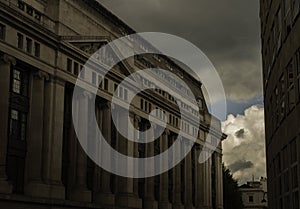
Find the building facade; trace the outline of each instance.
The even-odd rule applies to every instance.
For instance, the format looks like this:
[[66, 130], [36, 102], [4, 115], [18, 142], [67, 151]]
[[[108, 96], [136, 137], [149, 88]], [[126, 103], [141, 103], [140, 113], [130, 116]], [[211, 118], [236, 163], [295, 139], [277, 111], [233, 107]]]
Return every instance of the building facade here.
[[[145, 208], [154, 209], [158, 208], [223, 209], [222, 176], [222, 146], [216, 144], [218, 138], [225, 139], [221, 131], [220, 121], [209, 114], [201, 90], [201, 83], [169, 59], [152, 55], [133, 57], [121, 62], [104, 78], [94, 72], [84, 77], [85, 81], [89, 80], [88, 85], [99, 87], [95, 107], [97, 122], [105, 137], [112, 147], [122, 153], [136, 157], [144, 157], [156, 155], [172, 144], [182, 126], [185, 133], [185, 141], [192, 137], [198, 138], [191, 152], [173, 169], [158, 176], [142, 179], [133, 179], [116, 176], [95, 165], [87, 156], [77, 140], [72, 121], [72, 98], [75, 82], [87, 59], [99, 48], [110, 41], [127, 34], [136, 32], [94, 0], [0, 0], [0, 120], [0, 208], [38, 208]], [[179, 88], [186, 97], [180, 104], [188, 114], [200, 116], [200, 127], [193, 127], [193, 121], [181, 119], [173, 96], [162, 90], [141, 92], [130, 104], [132, 109], [130, 113], [131, 121], [137, 129], [144, 130], [149, 129], [148, 114], [155, 109], [161, 109], [165, 113], [160, 120], [167, 122], [167, 127], [159, 139], [146, 145], [128, 142], [124, 143], [111, 118], [111, 104], [109, 99], [120, 82], [131, 73], [151, 66], [157, 66], [175, 72], [188, 83], [193, 92]], [[211, 158], [202, 164], [196, 162], [205, 142], [206, 138], [212, 147], [218, 146]], [[126, 102], [130, 87], [120, 90], [118, 96]], [[197, 103], [190, 103], [189, 96], [193, 93], [197, 98]], [[176, 79], [170, 78], [170, 83], [164, 84], [176, 88]], [[152, 85], [148, 78], [140, 78], [145, 86]], [[85, 92], [81, 98], [89, 97], [89, 93]], [[208, 135], [210, 125], [213, 133]], [[160, 75], [152, 75], [158, 79]], [[88, 130], [88, 122], [84, 130]], [[97, 83], [103, 79], [103, 83]], [[117, 120], [121, 123], [121, 117]]]
[[269, 207], [275, 209], [291, 208], [295, 209], [299, 208], [299, 147], [300, 119], [299, 115], [300, 107], [299, 103], [300, 99], [300, 32], [299, 9], [299, 0], [279, 0], [275, 1], [267, 0], [260, 0], [260, 14], [261, 20], [263, 68], [265, 111], [266, 143]]
[[250, 181], [243, 185], [239, 187], [239, 189], [240, 193], [241, 191], [243, 204], [245, 209], [264, 209], [268, 208], [267, 206], [268, 202], [267, 195], [267, 179], [262, 177], [259, 181]]

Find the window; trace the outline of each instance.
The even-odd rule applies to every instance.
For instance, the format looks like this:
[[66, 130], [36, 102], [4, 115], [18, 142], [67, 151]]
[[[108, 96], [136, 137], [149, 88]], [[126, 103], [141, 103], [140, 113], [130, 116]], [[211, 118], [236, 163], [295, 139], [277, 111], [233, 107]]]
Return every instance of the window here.
[[24, 171], [26, 151], [27, 122], [28, 111], [29, 107], [28, 89], [29, 83], [29, 76], [21, 69], [12, 69], [11, 72], [10, 84], [11, 82], [10, 90], [11, 98], [9, 108], [9, 116], [8, 120], [9, 124], [8, 132], [7, 134], [11, 143], [8, 143], [7, 161], [8, 161], [7, 171], [8, 179], [12, 182], [13, 188], [14, 193], [24, 193]]
[[291, 111], [295, 105], [295, 96], [294, 79], [294, 60], [292, 59], [288, 65], [287, 67], [288, 79], [288, 110]]
[[298, 166], [294, 166], [292, 169], [292, 188], [294, 189], [298, 187]]
[[73, 73], [76, 75], [78, 75], [79, 71], [79, 64], [76, 62], [74, 62], [74, 66]]
[[109, 83], [107, 78], [105, 78], [104, 81], [104, 90], [108, 91], [108, 87]]
[[22, 34], [18, 33], [17, 36], [17, 40], [18, 38], [17, 43], [19, 49], [23, 49], [24, 36]]
[[12, 91], [15, 93], [20, 94], [21, 92], [21, 72], [17, 70], [14, 70], [13, 72], [13, 76]]
[[29, 95], [28, 94], [28, 76], [26, 75], [20, 71], [16, 69], [14, 69], [12, 74], [11, 91], [14, 93], [19, 94], [25, 96]]
[[28, 15], [32, 16], [33, 14], [33, 8], [30, 6], [26, 5], [26, 11]]
[[37, 11], [35, 11], [35, 15], [34, 16], [36, 20], [40, 21], [41, 19], [41, 13]]
[[28, 53], [32, 53], [32, 39], [28, 38], [26, 38], [26, 52]]
[[142, 98], [140, 101], [140, 109], [143, 110], [144, 110], [144, 100]]
[[298, 192], [294, 192], [293, 195], [293, 209], [299, 209], [299, 192], [297, 191]]
[[10, 115], [10, 132], [9, 134], [11, 139], [20, 140], [24, 141], [25, 139], [26, 141], [26, 135], [27, 119], [27, 115], [17, 110], [13, 109], [12, 108]]
[[290, 150], [291, 158], [291, 162], [292, 164], [296, 162], [297, 160], [297, 142], [295, 138], [290, 144]]
[[254, 199], [252, 195], [250, 196], [249, 197], [249, 202], [252, 203], [254, 202]]
[[40, 57], [40, 44], [36, 42], [34, 44], [34, 52], [36, 57]]
[[6, 26], [2, 24], [0, 24], [0, 40], [5, 40], [5, 38]]
[[24, 2], [23, 2], [19, 0], [18, 3], [18, 8], [23, 11], [25, 10], [25, 6]]
[[72, 60], [68, 58], [67, 61], [67, 71], [72, 73]]

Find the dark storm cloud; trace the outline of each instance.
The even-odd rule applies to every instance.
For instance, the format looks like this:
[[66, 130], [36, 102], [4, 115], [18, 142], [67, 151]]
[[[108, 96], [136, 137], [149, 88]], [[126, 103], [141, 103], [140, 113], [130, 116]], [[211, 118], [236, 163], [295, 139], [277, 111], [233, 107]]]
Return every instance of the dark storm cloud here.
[[205, 52], [212, 61], [220, 74], [225, 87], [226, 93], [230, 100], [241, 101], [246, 101], [251, 99], [261, 93], [261, 70], [260, 49], [259, 32], [258, 1], [240, 0], [229, 0], [225, 1], [217, 0], [121, 0], [100, 0], [100, 2], [131, 26], [138, 32], [151, 31], [155, 31], [169, 33], [180, 36], [192, 42]]
[[249, 168], [253, 168], [254, 166], [254, 164], [250, 161], [246, 161], [240, 160], [238, 161], [237, 161], [227, 167], [233, 172], [233, 173], [238, 171], [242, 171]]

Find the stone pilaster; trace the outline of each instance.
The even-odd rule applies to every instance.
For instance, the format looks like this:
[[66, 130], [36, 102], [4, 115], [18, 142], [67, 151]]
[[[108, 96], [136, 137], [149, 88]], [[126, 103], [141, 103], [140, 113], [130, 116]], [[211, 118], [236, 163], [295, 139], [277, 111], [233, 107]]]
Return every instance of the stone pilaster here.
[[[184, 208], [181, 201], [181, 186], [182, 188], [181, 179], [181, 163], [179, 163], [172, 169], [175, 169], [175, 173], [174, 180], [175, 184], [174, 185], [174, 195], [173, 208], [176, 209], [180, 209]], [[178, 147], [178, 148], [175, 152], [174, 156], [176, 155], [180, 155], [181, 151], [180, 147]], [[173, 141], [175, 140], [173, 137]], [[181, 139], [176, 139], [179, 140]]]
[[[110, 185], [111, 181], [111, 174], [103, 169], [101, 169], [101, 188], [100, 193], [96, 194], [94, 198], [95, 202], [98, 202], [106, 206], [110, 206], [115, 204], [115, 195], [113, 194], [112, 193]], [[111, 144], [111, 106], [110, 102], [106, 102], [100, 105], [101, 117], [102, 115], [101, 121], [102, 129], [101, 129], [103, 137], [107, 142], [107, 143]], [[105, 155], [100, 150], [101, 160], [107, 160], [107, 156], [103, 156]]]
[[[192, 204], [192, 169], [192, 157], [191, 152], [194, 150], [191, 150], [187, 155], [185, 159], [185, 179], [186, 183], [185, 184], [185, 209], [192, 209], [193, 205]], [[186, 139], [187, 140], [185, 144], [185, 149], [187, 149], [187, 143], [191, 143]]]
[[216, 153], [216, 186], [217, 204], [217, 208], [219, 209], [223, 209], [223, 181], [222, 164], [222, 154], [218, 153]]
[[49, 80], [49, 75], [41, 71], [37, 72], [38, 73], [33, 74], [30, 99], [31, 97], [30, 107], [29, 130], [29, 136], [27, 142], [27, 151], [26, 164], [24, 194], [31, 196], [45, 196], [49, 188], [45, 183], [42, 175], [43, 157], [44, 130], [44, 126], [45, 98], [45, 80]]
[[11, 70], [12, 68], [16, 63], [16, 62], [15, 58], [5, 54], [0, 59], [0, 87], [1, 91], [0, 98], [0, 122], [1, 120], [0, 127], [0, 170], [0, 193], [12, 193], [12, 186], [8, 183], [7, 170], [7, 155], [8, 133], [8, 129], [9, 107], [10, 85]]
[[[145, 196], [143, 200], [143, 205], [144, 209], [156, 209], [158, 208], [158, 204], [156, 200], [155, 202], [154, 189], [154, 177], [150, 177], [145, 179]], [[146, 157], [150, 157], [154, 156], [154, 143], [147, 143], [146, 146]], [[144, 166], [148, 169], [154, 169], [154, 165], [147, 164]], [[148, 138], [152, 138], [154, 137], [154, 133], [148, 132]]]
[[[136, 130], [135, 129], [134, 138], [137, 139], [138, 139], [139, 135], [138, 137], [138, 131], [140, 130], [140, 126], [141, 118], [137, 115], [135, 115], [134, 118], [134, 126]], [[139, 188], [138, 184], [139, 180], [137, 178], [133, 180], [134, 188], [133, 188], [135, 196], [138, 197], [139, 197]], [[138, 143], [134, 143], [134, 156], [135, 158], [139, 158]], [[135, 168], [139, 166], [140, 165], [135, 165], [134, 164]], [[140, 169], [139, 167], [138, 169]]]
[[[166, 172], [160, 175], [160, 193], [159, 204], [159, 208], [170, 209], [172, 208], [172, 206], [169, 202], [168, 193], [168, 172]], [[168, 149], [168, 137], [170, 133], [167, 129], [162, 135], [160, 138], [161, 138], [160, 142], [161, 146], [161, 152], [162, 152]], [[167, 167], [168, 162], [163, 162], [162, 160], [161, 165], [161, 166], [166, 167]]]
[[[118, 193], [116, 197], [116, 204], [121, 207], [128, 208], [142, 208], [142, 201], [134, 195], [133, 180], [133, 178], [120, 177], [116, 178], [118, 179]], [[118, 134], [117, 148], [119, 152], [124, 154], [128, 156], [133, 156], [134, 154], [134, 143], [130, 141], [126, 138], [120, 134]], [[132, 138], [134, 137], [134, 133], [133, 130], [128, 129], [128, 121], [129, 123], [127, 116], [129, 116], [123, 113], [125, 112], [120, 112], [118, 116], [118, 123], [123, 125], [119, 125], [119, 128], [124, 130], [121, 132], [125, 133], [127, 132], [129, 137]], [[126, 165], [128, 166], [124, 169], [129, 169], [131, 165]], [[130, 113], [130, 117], [134, 117], [134, 115]], [[128, 172], [132, 172], [133, 171], [125, 170]], [[135, 119], [131, 120], [132, 121]]]
[[[61, 182], [62, 154], [63, 130], [63, 122], [64, 102], [64, 87], [65, 83], [57, 79], [52, 78], [50, 79], [45, 73], [45, 83], [43, 115], [43, 136], [42, 145], [38, 145], [42, 147], [41, 175], [42, 182], [37, 181], [33, 182], [29, 182], [26, 186], [26, 192], [32, 196], [48, 198], [65, 199], [65, 191], [64, 187]], [[40, 85], [42, 85], [42, 81], [41, 75], [38, 75], [39, 79]], [[33, 108], [32, 111], [36, 111]], [[31, 176], [26, 176], [29, 178]]]
[[[204, 170], [205, 168], [204, 177], [205, 181], [204, 188], [205, 188], [204, 195], [204, 209], [211, 209], [212, 207], [212, 189], [211, 174], [212, 160], [210, 155], [209, 157], [205, 163], [204, 164]], [[206, 150], [202, 150], [202, 152], [205, 152], [207, 156], [210, 153]]]
[[[75, 182], [74, 182], [73, 186], [69, 192], [69, 196], [71, 200], [79, 201], [84, 202], [91, 202], [91, 191], [88, 190], [87, 185], [87, 156], [83, 149], [82, 148], [79, 142], [77, 142], [77, 146], [75, 146], [76, 156]], [[88, 110], [90, 99], [90, 94], [87, 92], [83, 92], [83, 93], [78, 100], [81, 110], [79, 113], [81, 119], [81, 123], [86, 125], [78, 127], [79, 131], [80, 137], [85, 138], [83, 137], [88, 137]], [[75, 110], [76, 111], [79, 109]]]
[[[94, 169], [93, 182], [92, 191], [93, 189], [93, 201], [95, 202], [99, 201], [99, 195], [101, 191], [101, 172], [101, 168], [96, 164]], [[98, 126], [99, 129], [101, 130], [103, 122], [102, 118], [103, 112], [101, 109], [101, 105], [100, 105], [96, 103], [95, 113]], [[101, 153], [102, 155], [101, 149], [101, 145], [99, 148], [96, 142], [94, 143], [96, 150], [96, 157], [101, 159]], [[97, 137], [96, 139], [100, 136], [95, 136]]]
[[202, 209], [204, 205], [204, 198], [205, 192], [206, 192], [204, 187], [205, 181], [206, 181], [204, 177], [205, 173], [205, 167], [204, 163], [198, 163], [198, 159], [197, 157], [199, 157], [201, 152], [201, 149], [199, 145], [196, 145], [195, 149], [196, 149], [196, 208], [198, 209]]

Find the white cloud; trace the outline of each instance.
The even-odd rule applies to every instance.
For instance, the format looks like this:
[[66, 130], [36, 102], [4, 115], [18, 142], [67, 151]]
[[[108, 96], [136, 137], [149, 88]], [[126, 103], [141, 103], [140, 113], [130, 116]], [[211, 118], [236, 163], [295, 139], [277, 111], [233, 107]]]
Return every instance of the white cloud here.
[[227, 139], [223, 143], [223, 160], [226, 167], [231, 168], [233, 175], [239, 182], [241, 184], [252, 179], [253, 174], [256, 179], [262, 176], [266, 176], [265, 145], [264, 115], [264, 109], [258, 106], [253, 106], [245, 110], [244, 115], [237, 115], [236, 117], [233, 115], [229, 115], [226, 121], [222, 123], [222, 128], [224, 133], [228, 135]]

